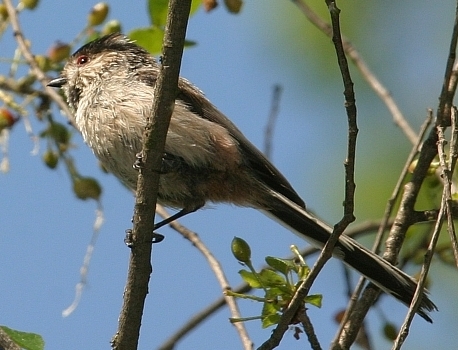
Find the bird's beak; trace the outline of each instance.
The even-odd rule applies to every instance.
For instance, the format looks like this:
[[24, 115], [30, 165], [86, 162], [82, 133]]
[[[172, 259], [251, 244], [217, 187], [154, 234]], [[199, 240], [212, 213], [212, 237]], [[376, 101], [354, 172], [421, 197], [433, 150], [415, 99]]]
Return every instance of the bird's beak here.
[[52, 87], [56, 87], [60, 88], [61, 87], [67, 83], [67, 79], [63, 77], [59, 77], [50, 81], [50, 82], [46, 85]]

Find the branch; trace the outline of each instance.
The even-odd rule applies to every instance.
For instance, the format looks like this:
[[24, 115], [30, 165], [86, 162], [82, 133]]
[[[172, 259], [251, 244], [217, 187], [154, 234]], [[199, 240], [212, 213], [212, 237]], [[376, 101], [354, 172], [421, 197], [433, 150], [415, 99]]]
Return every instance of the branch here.
[[0, 327], [0, 349], [5, 350], [21, 350], [21, 347], [15, 343], [5, 331]]
[[[417, 143], [417, 136], [415, 132], [411, 127], [388, 90], [380, 81], [367, 65], [353, 44], [346, 38], [342, 36], [343, 47], [346, 53], [356, 67], [360, 72], [362, 76], [383, 102], [391, 113], [394, 123], [401, 129], [412, 144]], [[332, 38], [332, 29], [330, 25], [324, 21], [302, 0], [293, 0], [293, 1], [313, 25], [314, 25], [326, 35]]]
[[163, 58], [155, 88], [152, 111], [147, 120], [147, 125], [143, 136], [142, 165], [138, 178], [136, 202], [134, 212], [134, 224], [132, 234], [132, 244], [127, 283], [124, 295], [124, 302], [119, 319], [118, 330], [112, 341], [112, 348], [118, 350], [131, 350], [137, 348], [140, 329], [145, 299], [148, 292], [148, 283], [152, 269], [151, 265], [152, 235], [154, 228], [154, 215], [159, 184], [159, 173], [153, 169], [160, 169], [166, 136], [177, 93], [179, 74], [188, 18], [190, 10], [191, 0], [170, 0], [169, 9], [163, 45]]
[[[399, 209], [397, 213], [388, 238], [386, 242], [386, 250], [383, 256], [390, 263], [395, 264], [407, 230], [414, 222], [413, 218], [415, 214], [414, 207], [424, 180], [427, 175], [430, 164], [437, 155], [437, 144], [438, 138], [437, 131], [434, 127], [430, 132], [422, 147], [417, 164], [412, 174], [410, 181], [405, 184], [403, 195], [401, 199]], [[456, 75], [453, 70], [456, 54], [456, 46], [458, 39], [458, 9], [457, 9], [448, 58], [446, 65], [444, 81], [439, 99], [440, 103], [438, 108], [436, 125], [442, 125], [446, 126], [450, 124], [451, 109], [453, 98], [456, 92], [457, 82]], [[371, 305], [376, 299], [380, 292], [370, 284], [366, 289], [362, 295], [356, 306], [355, 312], [367, 313], [368, 309], [367, 305]], [[344, 327], [344, 333], [349, 333], [353, 330], [352, 335], [347, 337], [347, 341], [340, 341], [340, 347], [347, 348], [351, 343], [351, 338], [357, 336], [354, 331], [357, 327], [359, 321], [352, 317]], [[412, 310], [415, 305], [415, 300], [413, 300]], [[442, 220], [439, 214], [438, 221]], [[421, 287], [421, 282], [416, 290]], [[424, 264], [423, 269], [427, 270]], [[433, 245], [434, 237], [431, 241]]]
[[426, 282], [427, 274], [429, 270], [434, 252], [441, 230], [443, 222], [446, 215], [448, 220], [448, 230], [452, 238], [452, 242], [456, 242], [456, 238], [452, 214], [452, 196], [451, 192], [452, 180], [452, 176], [456, 161], [456, 113], [451, 114], [452, 119], [451, 123], [453, 127], [451, 147], [454, 153], [449, 165], [446, 160], [445, 146], [446, 144], [445, 135], [446, 127], [439, 125], [437, 127], [438, 141], [437, 146], [442, 171], [441, 176], [444, 185], [440, 210], [436, 222], [431, 240], [427, 250], [416, 290], [410, 307], [403, 324], [401, 327], [393, 346], [392, 350], [399, 350], [407, 337], [411, 323], [413, 320], [416, 311], [421, 301], [421, 294]]
[[[432, 121], [432, 115], [429, 113], [426, 120], [423, 124], [417, 138], [417, 142], [413, 147], [402, 170], [391, 196], [387, 203], [382, 221], [379, 227], [372, 249], [376, 253], [378, 252], [386, 229], [390, 224], [390, 218], [395, 204], [401, 193], [402, 187], [409, 170], [410, 165], [418, 153], [422, 141]], [[332, 343], [337, 344], [339, 339], [342, 335], [344, 328], [346, 327], [345, 332], [352, 335], [348, 337], [357, 339], [360, 328], [364, 326], [362, 322], [365, 315], [369, 309], [373, 304], [372, 298], [361, 302], [361, 306], [358, 312], [362, 314], [362, 318], [355, 316], [357, 313], [355, 309], [356, 302], [363, 289], [366, 279], [361, 276], [350, 298], [349, 304], [341, 321], [339, 329]], [[434, 213], [416, 212], [415, 222], [423, 221], [427, 218], [434, 221], [437, 217]], [[351, 314], [352, 316], [352, 322], [347, 326]], [[354, 322], [358, 318], [361, 322]]]
[[[227, 304], [225, 297], [220, 297], [198, 312], [187, 321], [167, 339], [159, 349], [163, 350], [170, 349], [169, 345], [177, 342], [201, 323], [218, 311]], [[351, 228], [346, 234], [350, 237], [355, 238], [375, 230], [380, 226], [380, 222], [373, 222], [369, 221]], [[248, 284], [244, 283], [232, 289], [236, 293], [245, 294], [251, 291], [252, 289]], [[320, 249], [310, 246], [301, 251], [301, 255], [305, 258], [317, 253], [321, 250]], [[294, 258], [294, 255], [287, 258], [290, 259]], [[267, 265], [262, 268], [267, 268]]]
[[439, 237], [442, 225], [445, 215], [445, 195], [444, 195], [439, 216], [437, 220], [431, 240], [425, 255], [425, 260], [420, 275], [415, 293], [404, 322], [393, 345], [393, 350], [399, 350], [407, 337], [411, 323], [421, 302], [422, 294], [425, 288], [427, 275], [429, 270], [437, 241]]
[[[452, 181], [452, 175], [455, 168], [458, 157], [458, 127], [457, 116], [458, 112], [456, 107], [454, 107], [451, 117], [452, 134], [450, 144], [450, 160], [447, 171], [448, 177], [447, 179], [448, 181], [447, 185], [451, 191]], [[458, 267], [458, 243], [455, 229], [453, 220], [454, 216], [454, 208], [452, 199], [451, 195], [447, 199], [447, 216], [448, 230], [450, 237], [455, 261], [455, 265]]]
[[265, 127], [264, 146], [264, 153], [267, 158], [270, 159], [272, 155], [272, 141], [273, 133], [276, 121], [277, 120], [280, 101], [282, 90], [282, 85], [276, 84], [273, 89], [272, 101], [271, 102], [271, 107], [267, 123]]
[[[209, 265], [216, 277], [220, 285], [223, 292], [232, 289], [228, 281], [220, 264], [210, 251], [200, 239], [196, 233], [188, 229], [175, 220], [170, 223], [169, 226], [182, 235], [186, 239], [190, 241], [202, 254], [206, 258]], [[161, 350], [173, 349], [178, 341], [198, 325], [201, 321], [200, 317], [195, 317], [188, 322], [186, 327], [171, 337], [158, 348]], [[253, 343], [249, 337], [244, 325], [242, 322], [233, 323], [242, 342], [244, 350], [251, 350], [253, 347]], [[228, 296], [223, 296], [223, 303], [227, 304], [231, 313], [231, 317], [238, 318], [242, 318], [235, 298]], [[162, 206], [157, 205], [156, 209], [156, 213], [160, 215], [163, 219], [166, 219], [170, 216]]]
[[319, 343], [315, 333], [313, 325], [305, 309], [303, 313], [299, 315], [299, 320], [300, 320], [308, 339], [312, 349], [315, 350], [320, 350], [322, 349]]
[[261, 350], [271, 349], [278, 346], [291, 321], [303, 304], [303, 301], [315, 279], [327, 261], [332, 255], [334, 247], [340, 236], [349, 224], [354, 221], [354, 193], [355, 189], [354, 176], [354, 170], [356, 146], [356, 141], [358, 130], [356, 120], [357, 113], [353, 85], [346, 58], [341, 36], [339, 15], [340, 11], [337, 7], [336, 2], [327, 0], [326, 3], [330, 13], [333, 33], [332, 38], [336, 52], [337, 59], [344, 85], [345, 107], [347, 115], [349, 135], [347, 149], [347, 157], [345, 161], [345, 186], [344, 215], [342, 219], [334, 228], [333, 232], [324, 247], [318, 259], [307, 277], [297, 290], [290, 304], [283, 314], [279, 323], [272, 333], [272, 336], [263, 344], [258, 348]]
[[59, 107], [69, 118], [72, 114], [72, 113], [67, 105], [58, 92], [53, 89], [54, 88], [47, 87], [49, 80], [42, 70], [40, 69], [31, 52], [21, 29], [18, 19], [16, 10], [12, 4], [11, 0], [3, 0], [6, 7], [13, 30], [13, 34], [17, 42], [22, 54], [30, 67], [32, 72], [37, 78], [40, 82], [43, 87], [45, 92]]

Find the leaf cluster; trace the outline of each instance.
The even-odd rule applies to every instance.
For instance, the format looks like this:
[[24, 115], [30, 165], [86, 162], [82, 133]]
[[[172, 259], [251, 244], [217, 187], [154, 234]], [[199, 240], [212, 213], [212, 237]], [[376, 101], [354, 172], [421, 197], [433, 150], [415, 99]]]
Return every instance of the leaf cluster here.
[[[263, 297], [259, 297], [254, 295], [237, 293], [230, 291], [225, 292], [227, 295], [239, 298], [248, 299], [263, 303], [261, 315], [253, 317], [236, 319], [232, 317], [231, 322], [239, 322], [249, 320], [260, 319], [262, 323], [262, 327], [265, 328], [278, 324], [283, 312], [289, 305], [299, 286], [308, 276], [310, 269], [294, 245], [291, 248], [296, 257], [292, 259], [286, 259], [269, 256], [265, 258], [268, 268], [264, 268], [259, 271], [254, 270], [251, 260], [251, 249], [246, 241], [236, 236], [232, 242], [232, 251], [234, 256], [237, 260], [248, 268], [238, 271], [242, 278], [251, 288], [263, 291]], [[306, 304], [310, 304], [317, 307], [321, 307], [322, 301], [322, 295], [318, 294], [306, 296], [303, 300], [304, 306], [298, 310], [298, 314], [291, 322], [291, 324], [297, 324], [301, 322], [299, 313], [306, 311]]]

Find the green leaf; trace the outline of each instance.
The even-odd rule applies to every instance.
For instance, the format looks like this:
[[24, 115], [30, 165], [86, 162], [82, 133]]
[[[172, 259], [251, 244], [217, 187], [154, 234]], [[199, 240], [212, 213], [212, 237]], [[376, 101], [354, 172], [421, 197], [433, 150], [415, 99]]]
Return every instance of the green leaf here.
[[286, 284], [286, 282], [285, 278], [274, 271], [267, 269], [263, 269], [260, 273], [260, 277], [262, 284], [266, 287], [273, 287]]
[[154, 26], [150, 27], [137, 29], [131, 31], [128, 35], [130, 39], [134, 40], [139, 45], [146, 49], [146, 50], [152, 54], [156, 54], [161, 53], [162, 49], [162, 44], [164, 32], [161, 28]]
[[[268, 314], [274, 313], [275, 312], [280, 311], [283, 303], [282, 300], [283, 298], [279, 299], [279, 297], [283, 297], [283, 294], [279, 289], [275, 288], [271, 288], [266, 291], [266, 292], [264, 297], [266, 301], [264, 302], [264, 306], [262, 315], [265, 316]], [[271, 311], [266, 311], [266, 307]], [[265, 304], [269, 304], [268, 306]]]
[[63, 124], [53, 121], [49, 124], [48, 128], [40, 133], [40, 137], [48, 137], [52, 138], [57, 142], [61, 144], [67, 144], [71, 138], [71, 134], [67, 127]]
[[191, 4], [190, 15], [190, 16], [194, 14], [200, 7], [202, 3], [202, 0], [193, 0]]
[[277, 286], [269, 288], [266, 294], [266, 298], [280, 297], [285, 300], [291, 298], [294, 293], [292, 286], [288, 285], [277, 285]]
[[320, 294], [312, 294], [314, 295], [309, 295], [304, 298], [304, 302], [310, 304], [319, 308], [321, 308], [322, 304], [322, 300], [323, 296]]
[[[161, 27], [165, 26], [167, 17], [169, 0], [148, 0], [148, 10], [151, 24], [155, 26]], [[193, 0], [191, 4], [190, 15], [191, 16], [200, 8], [202, 1], [200, 0]]]
[[162, 27], [165, 26], [167, 17], [168, 9], [168, 5], [169, 1], [167, 0], [149, 0], [148, 3], [148, 10], [150, 18], [151, 24], [158, 27]]
[[277, 314], [279, 310], [280, 311], [278, 306], [276, 302], [265, 302], [263, 305], [263, 307], [261, 316], [262, 318], [275, 314]]
[[28, 350], [43, 350], [45, 342], [41, 336], [37, 334], [33, 333], [23, 332], [11, 329], [5, 326], [0, 326], [16, 344], [22, 348]]
[[271, 314], [273, 315], [269, 315], [262, 319], [262, 326], [263, 328], [267, 328], [274, 325], [278, 324], [279, 321], [281, 316], [278, 314]]
[[249, 284], [252, 288], [262, 288], [262, 286], [259, 281], [258, 279], [253, 273], [246, 270], [240, 270], [239, 273], [244, 281]]
[[283, 259], [275, 257], [267, 256], [265, 259], [266, 263], [271, 267], [277, 271], [281, 272], [282, 274], [287, 275], [291, 270], [295, 270], [296, 266], [292, 260], [288, 259]]

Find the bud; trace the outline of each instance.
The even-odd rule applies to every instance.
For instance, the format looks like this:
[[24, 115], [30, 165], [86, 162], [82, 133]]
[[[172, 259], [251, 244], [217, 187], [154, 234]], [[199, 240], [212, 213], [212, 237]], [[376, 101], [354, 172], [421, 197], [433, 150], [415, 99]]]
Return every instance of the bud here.
[[8, 17], [9, 16], [6, 8], [6, 4], [5, 6], [2, 2], [0, 5], [0, 19], [2, 20], [6, 20]]
[[216, 0], [204, 0], [202, 1], [204, 9], [208, 12], [214, 9], [218, 6], [218, 4]]
[[101, 194], [102, 190], [100, 186], [97, 181], [93, 178], [87, 177], [83, 177], [74, 179], [73, 186], [73, 190], [78, 198], [84, 200], [89, 199], [93, 199], [98, 200]]
[[102, 30], [102, 35], [106, 35], [114, 33], [118, 33], [122, 32], [121, 23], [117, 20], [109, 20], [104, 26]]
[[56, 168], [59, 158], [58, 154], [57, 154], [51, 150], [47, 150], [43, 155], [43, 160], [46, 165], [47, 166], [51, 169], [52, 169]]
[[42, 134], [42, 136], [45, 136], [50, 137], [56, 141], [57, 143], [65, 145], [69, 143], [71, 136], [71, 134], [65, 125], [62, 124], [57, 122], [52, 122], [49, 126], [47, 130], [45, 130]]
[[[435, 175], [437, 169], [439, 168], [440, 164], [439, 162], [431, 162], [427, 172], [427, 176]], [[415, 170], [418, 164], [418, 159], [414, 159], [416, 160], [412, 161], [408, 168], [409, 173], [413, 173]]]
[[48, 56], [50, 60], [54, 63], [58, 63], [69, 57], [71, 48], [70, 49], [70, 45], [60, 42], [58, 42], [52, 46], [48, 51]]
[[109, 7], [107, 3], [101, 2], [94, 5], [94, 6], [91, 10], [88, 16], [88, 22], [89, 26], [95, 26], [99, 25], [104, 22], [107, 16], [109, 11]]
[[4, 108], [0, 108], [0, 131], [1, 131], [6, 128], [10, 128], [11, 127], [17, 122], [18, 118], [15, 118], [14, 116], [8, 109]]
[[231, 244], [231, 249], [232, 253], [237, 260], [241, 262], [246, 263], [250, 262], [251, 256], [251, 251], [250, 247], [246, 241], [238, 237], [234, 237]]
[[243, 4], [243, 1], [241, 0], [225, 0], [225, 5], [229, 12], [232, 13], [236, 14], [239, 13]]
[[38, 0], [21, 0], [21, 2], [25, 8], [33, 10], [38, 4]]

